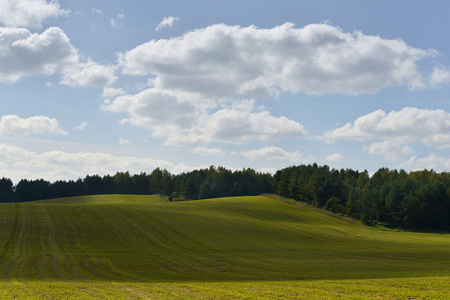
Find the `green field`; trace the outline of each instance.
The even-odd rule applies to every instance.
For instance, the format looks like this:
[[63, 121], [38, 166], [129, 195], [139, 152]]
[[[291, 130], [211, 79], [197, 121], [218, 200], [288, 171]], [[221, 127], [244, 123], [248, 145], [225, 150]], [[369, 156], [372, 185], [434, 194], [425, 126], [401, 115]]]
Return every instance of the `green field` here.
[[368, 228], [346, 219], [334, 217], [306, 206], [297, 206], [269, 197], [241, 197], [179, 202], [166, 202], [155, 196], [103, 195], [49, 200], [14, 204], [0, 204], [0, 298], [89, 298], [160, 299], [201, 298], [205, 299], [304, 298], [411, 298], [450, 299], [450, 234], [416, 233]]

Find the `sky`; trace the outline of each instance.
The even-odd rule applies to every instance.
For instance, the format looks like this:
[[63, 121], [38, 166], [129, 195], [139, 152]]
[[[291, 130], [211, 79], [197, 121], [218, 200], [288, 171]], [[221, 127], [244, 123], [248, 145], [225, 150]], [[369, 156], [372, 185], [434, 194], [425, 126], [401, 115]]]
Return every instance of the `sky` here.
[[346, 168], [373, 173], [382, 168], [412, 170], [433, 169], [438, 172], [450, 171], [450, 1], [380, 0], [375, 1], [295, 0], [272, 1], [230, 0], [157, 1], [149, 0], [0, 0], [0, 177], [10, 178], [16, 183], [22, 179], [69, 180], [96, 174], [103, 175], [124, 171], [136, 174], [160, 168], [176, 174], [214, 165], [234, 170], [246, 168], [273, 173], [288, 166], [315, 163], [337, 169]]

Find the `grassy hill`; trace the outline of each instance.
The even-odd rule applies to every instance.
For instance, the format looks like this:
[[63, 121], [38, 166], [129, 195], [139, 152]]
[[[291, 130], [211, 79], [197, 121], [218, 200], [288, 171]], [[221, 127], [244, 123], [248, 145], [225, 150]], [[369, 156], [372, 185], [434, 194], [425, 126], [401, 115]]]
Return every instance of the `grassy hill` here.
[[[231, 293], [230, 286], [236, 291], [245, 283], [260, 294], [264, 291], [287, 291], [293, 296], [305, 283], [320, 282], [354, 284], [355, 280], [366, 280], [367, 288], [380, 281], [384, 287], [387, 279], [402, 282], [402, 286], [418, 286], [417, 278], [433, 278], [430, 283], [443, 282], [434, 289], [450, 296], [448, 282], [450, 274], [450, 235], [376, 230], [325, 214], [308, 207], [298, 207], [265, 196], [227, 198], [181, 202], [166, 202], [155, 196], [113, 195], [102, 195], [59, 199], [13, 204], [0, 204], [0, 297], [13, 296], [26, 298], [25, 290], [38, 292], [49, 290], [45, 297], [59, 291], [83, 291], [84, 297], [93, 298], [96, 287], [111, 297], [131, 297], [127, 291], [139, 290], [133, 298], [161, 295], [161, 290], [173, 290], [162, 299], [183, 295], [196, 298], [203, 296], [215, 297], [212, 293], [222, 290], [224, 295]], [[57, 285], [63, 288], [56, 289], [48, 288]]]

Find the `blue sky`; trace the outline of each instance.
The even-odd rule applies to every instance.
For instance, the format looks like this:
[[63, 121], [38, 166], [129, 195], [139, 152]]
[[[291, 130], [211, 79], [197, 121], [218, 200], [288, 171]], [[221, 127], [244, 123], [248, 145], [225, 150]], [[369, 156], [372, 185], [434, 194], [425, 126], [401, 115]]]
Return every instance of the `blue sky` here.
[[450, 6], [447, 1], [214, 1], [32, 0], [0, 0], [0, 176], [12, 178], [15, 183], [23, 178], [51, 180], [82, 178], [88, 174], [113, 174], [118, 171], [149, 172], [158, 167], [177, 173], [215, 165], [233, 169], [251, 168], [268, 173], [291, 165], [319, 163], [335, 168], [349, 168], [374, 172], [383, 166], [393, 169], [450, 171], [450, 20], [447, 16]]

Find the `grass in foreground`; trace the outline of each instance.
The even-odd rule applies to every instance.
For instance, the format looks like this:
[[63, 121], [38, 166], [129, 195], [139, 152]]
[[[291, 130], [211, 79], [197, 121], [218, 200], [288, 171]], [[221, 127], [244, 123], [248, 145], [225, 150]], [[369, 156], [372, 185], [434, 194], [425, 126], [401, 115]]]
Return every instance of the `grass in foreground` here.
[[16, 204], [0, 204], [0, 298], [27, 298], [35, 294], [39, 298], [84, 298], [150, 298], [154, 299], [211, 298], [321, 298], [381, 296], [387, 298], [406, 298], [413, 293], [416, 298], [449, 298], [450, 254], [450, 235], [372, 230], [319, 212], [307, 207], [299, 208], [268, 197], [241, 197], [170, 203], [153, 196], [103, 195], [50, 200]]
[[0, 299], [7, 299], [310, 299], [446, 299], [450, 299], [450, 277], [422, 277], [416, 278], [347, 280], [321, 281], [291, 281], [269, 282], [199, 282], [165, 283], [98, 282], [38, 282], [34, 281], [18, 282], [0, 282]]

